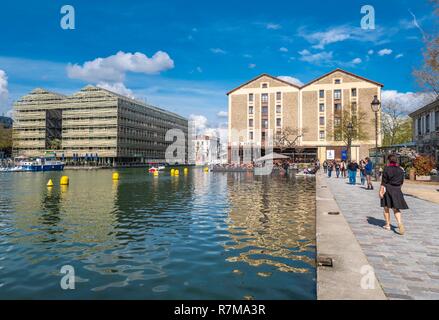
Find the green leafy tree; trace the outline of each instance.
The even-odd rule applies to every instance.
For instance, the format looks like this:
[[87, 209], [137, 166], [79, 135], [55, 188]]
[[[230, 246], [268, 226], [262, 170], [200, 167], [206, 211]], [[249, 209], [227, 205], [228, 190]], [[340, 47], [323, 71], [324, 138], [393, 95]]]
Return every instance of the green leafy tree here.
[[370, 137], [370, 124], [368, 120], [367, 113], [359, 110], [353, 110], [348, 107], [346, 107], [341, 111], [334, 113], [328, 122], [328, 129], [327, 133], [329, 138], [334, 140], [343, 142], [348, 147], [348, 159], [351, 159], [351, 144], [355, 142], [360, 143]]
[[0, 127], [0, 150], [4, 150], [11, 149], [12, 147], [12, 129], [8, 128], [4, 128], [1, 124]]

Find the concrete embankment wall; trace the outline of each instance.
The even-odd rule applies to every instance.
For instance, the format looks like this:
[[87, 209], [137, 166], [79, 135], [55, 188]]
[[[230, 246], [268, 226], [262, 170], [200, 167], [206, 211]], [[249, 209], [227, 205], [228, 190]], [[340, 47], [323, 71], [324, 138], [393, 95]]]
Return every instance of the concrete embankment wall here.
[[[317, 265], [317, 300], [380, 300], [387, 299], [368, 262], [366, 257], [337, 204], [331, 191], [325, 182], [325, 177], [321, 175], [316, 175], [316, 234], [317, 255], [318, 263], [321, 258], [328, 258], [332, 259], [333, 267]], [[339, 215], [332, 215], [327, 213], [330, 212], [339, 212]]]

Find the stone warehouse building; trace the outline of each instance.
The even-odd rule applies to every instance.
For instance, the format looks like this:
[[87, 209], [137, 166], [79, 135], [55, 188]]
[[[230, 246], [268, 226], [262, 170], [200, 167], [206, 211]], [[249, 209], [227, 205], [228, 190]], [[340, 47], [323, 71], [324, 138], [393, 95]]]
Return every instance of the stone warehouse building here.
[[[367, 137], [361, 141], [352, 141], [352, 159], [359, 159], [368, 156], [370, 148], [374, 148], [375, 142], [374, 113], [371, 108], [371, 104], [376, 94], [381, 101], [381, 89], [383, 85], [379, 83], [340, 69], [336, 69], [302, 86], [298, 86], [267, 74], [263, 74], [251, 80], [232, 90], [228, 93], [229, 129], [229, 162], [232, 158], [231, 151], [239, 149], [239, 157], [243, 160], [243, 146], [256, 145], [262, 146], [262, 155], [266, 154], [263, 147], [267, 132], [271, 129], [274, 135], [288, 131], [297, 133], [297, 139], [295, 148], [287, 150], [280, 150], [276, 144], [278, 140], [274, 138], [274, 151], [294, 154], [296, 158], [304, 157], [318, 159], [322, 161], [326, 159], [328, 154], [334, 154], [336, 159], [342, 159], [342, 150], [346, 150], [346, 143], [335, 135], [334, 127], [340, 123], [343, 110], [350, 110], [364, 115], [364, 122], [367, 126]], [[233, 132], [240, 131], [239, 137], [232, 137]], [[379, 134], [377, 143], [381, 144], [381, 134]], [[381, 114], [378, 113], [378, 123], [381, 123]]]
[[[181, 129], [187, 138], [188, 124], [187, 119], [176, 114], [115, 93], [95, 86], [87, 86], [70, 96], [62, 95], [37, 88], [17, 101], [14, 105], [15, 122], [13, 129], [13, 156], [39, 157], [44, 155], [48, 150], [55, 152], [57, 156], [64, 159], [68, 162], [93, 160], [101, 164], [124, 164], [158, 162], [165, 162], [165, 149], [173, 142], [165, 141], [165, 134], [170, 129]], [[182, 161], [187, 159], [187, 152], [185, 157]]]

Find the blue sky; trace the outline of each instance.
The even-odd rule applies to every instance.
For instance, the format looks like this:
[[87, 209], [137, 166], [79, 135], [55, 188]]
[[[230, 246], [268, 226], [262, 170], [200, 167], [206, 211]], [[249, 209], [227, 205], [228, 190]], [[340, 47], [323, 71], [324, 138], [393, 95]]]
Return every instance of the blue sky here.
[[[433, 32], [435, 22], [430, 1], [374, 1], [362, 2], [343, 0], [335, 1], [175, 1], [18, 1], [0, 3], [0, 68], [3, 72], [0, 88], [3, 92], [0, 113], [11, 109], [11, 102], [36, 87], [42, 87], [63, 93], [71, 93], [90, 83], [115, 89], [186, 116], [203, 114], [212, 126], [226, 121], [227, 100], [225, 92], [262, 73], [293, 77], [305, 83], [322, 74], [339, 67], [380, 82], [394, 95], [402, 95], [419, 90], [411, 72], [422, 63], [422, 32]], [[365, 3], [375, 8], [376, 30], [364, 30], [360, 28], [361, 8]], [[75, 7], [75, 30], [63, 30], [60, 26], [61, 14], [60, 9], [65, 3]]]

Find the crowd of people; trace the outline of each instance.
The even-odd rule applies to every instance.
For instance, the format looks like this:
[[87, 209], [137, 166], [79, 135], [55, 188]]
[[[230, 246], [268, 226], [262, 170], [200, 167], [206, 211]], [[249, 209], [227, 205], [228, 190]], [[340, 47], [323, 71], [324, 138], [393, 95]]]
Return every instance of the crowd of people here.
[[[403, 169], [399, 166], [396, 155], [392, 154], [388, 156], [388, 163], [384, 168], [380, 168], [378, 172], [377, 178], [381, 180], [379, 192], [380, 203], [384, 210], [384, 223], [383, 228], [387, 230], [391, 230], [390, 219], [390, 210], [393, 210], [396, 219], [398, 224], [399, 234], [404, 235], [405, 229], [402, 219], [401, 210], [409, 209], [405, 200], [401, 188], [404, 182], [405, 173]], [[358, 162], [356, 160], [348, 161], [325, 160], [322, 165], [325, 174], [330, 178], [334, 176], [334, 171], [337, 178], [349, 178], [349, 185], [356, 185], [358, 172], [359, 172], [361, 186], [367, 184], [367, 190], [373, 190], [372, 177], [374, 169], [374, 165], [370, 158], [366, 157]]]
[[348, 178], [351, 185], [355, 185], [357, 180], [357, 173], [360, 172], [360, 177], [361, 185], [367, 185], [367, 190], [373, 190], [373, 186], [371, 180], [373, 174], [373, 170], [374, 166], [370, 158], [366, 157], [358, 162], [356, 160], [348, 161], [325, 160], [322, 165], [325, 173], [330, 178], [335, 174], [336, 178]]

